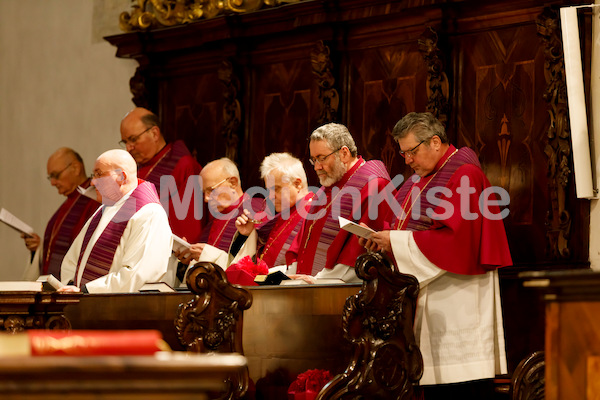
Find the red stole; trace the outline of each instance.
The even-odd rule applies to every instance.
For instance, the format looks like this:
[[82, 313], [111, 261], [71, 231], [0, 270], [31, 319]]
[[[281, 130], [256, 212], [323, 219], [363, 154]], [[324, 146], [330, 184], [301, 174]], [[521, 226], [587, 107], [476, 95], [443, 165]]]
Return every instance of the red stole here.
[[[160, 204], [155, 186], [153, 184], [138, 179], [138, 186], [125, 201], [119, 210], [108, 224], [94, 245], [89, 256], [85, 266], [80, 286], [108, 274], [111, 267], [115, 252], [120, 242], [121, 237], [131, 217], [145, 205], [151, 203], [155, 203]], [[81, 267], [81, 261], [91, 237], [96, 229], [100, 220], [105, 206], [103, 206], [95, 214], [85, 234], [79, 256], [78, 264], [75, 274], [75, 283], [77, 280], [79, 268]]]
[[[215, 218], [211, 215], [208, 223], [202, 232], [199, 243], [206, 243], [223, 251], [228, 252], [234, 236], [237, 231], [235, 224], [237, 217], [242, 213], [244, 208], [249, 208], [251, 204], [252, 209], [256, 211], [261, 211], [264, 206], [264, 198], [250, 198], [245, 194], [240, 197], [237, 202], [220, 212], [221, 216], [229, 215], [229, 218]], [[249, 200], [250, 204], [246, 204]]]
[[[66, 199], [48, 222], [44, 235], [43, 248], [43, 252], [40, 258], [40, 274], [51, 274], [60, 278], [60, 271], [63, 258], [81, 229], [100, 204], [96, 201], [74, 190]], [[81, 186], [85, 188], [89, 187], [90, 179], [88, 179]]]
[[[354, 265], [356, 259], [364, 250], [358, 243], [358, 238], [346, 231], [340, 231], [339, 225], [338, 214], [334, 215], [334, 202], [339, 210], [339, 215], [352, 221], [355, 208], [361, 207], [361, 221], [377, 230], [382, 229], [385, 212], [379, 212], [377, 220], [369, 220], [368, 215], [368, 199], [370, 187], [369, 181], [376, 180], [377, 189], [381, 190], [390, 180], [389, 175], [382, 161], [374, 160], [366, 162], [360, 156], [355, 164], [338, 183], [330, 187], [321, 187], [314, 200], [321, 199], [325, 196], [326, 201], [313, 201], [309, 214], [314, 215], [325, 210], [326, 216], [317, 220], [305, 220], [300, 233], [296, 238], [286, 257], [288, 265], [293, 261], [296, 254], [297, 268], [297, 273], [315, 275], [324, 268], [332, 268], [337, 264]], [[361, 196], [360, 204], [355, 204], [354, 199], [349, 193], [341, 191], [332, 199], [333, 188], [354, 188], [359, 190]]]
[[[281, 219], [281, 213], [275, 217], [276, 220], [274, 225], [268, 234], [268, 238], [264, 241], [259, 250], [260, 258], [270, 267], [286, 264], [285, 254], [290, 247], [294, 239], [300, 230], [303, 220], [303, 215], [298, 211], [304, 209], [304, 216], [310, 207], [312, 200], [315, 195], [313, 192], [309, 192], [306, 196], [299, 200], [290, 211], [289, 219]], [[262, 235], [263, 237], [262, 229], [258, 228], [259, 241]]]
[[[453, 273], [467, 275], [482, 274], [492, 269], [512, 264], [504, 227], [503, 221], [484, 218], [480, 210], [479, 197], [483, 190], [491, 186], [481, 169], [477, 156], [472, 149], [464, 147], [457, 151], [454, 146], [450, 146], [447, 152], [438, 163], [433, 173], [419, 180], [409, 179], [398, 192], [397, 198], [408, 218], [400, 221], [396, 218], [392, 219], [392, 229], [400, 228], [414, 231], [414, 239], [422, 253], [434, 264], [440, 268]], [[436, 207], [427, 200], [427, 191], [444, 186], [452, 191], [452, 197], [443, 196], [438, 192], [435, 196], [451, 205], [453, 211], [449, 217], [441, 220], [432, 220], [425, 212], [429, 208], [439, 214], [443, 214], [447, 207]], [[461, 206], [460, 197], [456, 190], [462, 177], [467, 177], [469, 186], [476, 189], [474, 193], [469, 195], [468, 212], [478, 214], [474, 220], [465, 220], [461, 215]], [[492, 214], [498, 214], [500, 210], [497, 206], [487, 206]], [[410, 196], [414, 189], [418, 195]]]

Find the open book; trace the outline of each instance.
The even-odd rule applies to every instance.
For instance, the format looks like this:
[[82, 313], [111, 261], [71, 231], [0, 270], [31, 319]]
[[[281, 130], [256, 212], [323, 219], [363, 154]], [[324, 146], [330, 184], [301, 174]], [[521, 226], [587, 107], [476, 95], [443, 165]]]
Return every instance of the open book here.
[[3, 207], [0, 211], [0, 222], [2, 222], [14, 229], [28, 236], [32, 236], [34, 232], [33, 228], [28, 225], [5, 209]]
[[339, 219], [340, 227], [341, 228], [358, 236], [366, 239], [370, 239], [371, 234], [377, 232], [372, 229], [358, 224], [354, 222], [339, 216], [338, 219]]

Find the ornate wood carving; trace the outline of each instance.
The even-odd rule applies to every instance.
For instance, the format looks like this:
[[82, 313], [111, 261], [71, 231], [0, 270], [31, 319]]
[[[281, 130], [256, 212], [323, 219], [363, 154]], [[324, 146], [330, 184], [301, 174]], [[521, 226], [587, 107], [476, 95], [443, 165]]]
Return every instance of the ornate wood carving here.
[[119, 27], [125, 32], [171, 26], [189, 23], [202, 19], [208, 19], [227, 14], [238, 14], [256, 11], [262, 8], [289, 3], [296, 3], [303, 0], [138, 0], [133, 4], [131, 13], [123, 12], [119, 18]]
[[320, 109], [317, 124], [322, 125], [330, 122], [337, 121], [337, 115], [339, 104], [339, 95], [334, 86], [335, 80], [333, 73], [333, 64], [330, 58], [330, 48], [321, 41], [317, 41], [311, 52], [312, 72], [316, 79], [319, 89], [318, 96], [320, 103]]
[[[189, 269], [186, 282], [188, 287], [196, 296], [193, 300], [179, 306], [175, 322], [175, 326], [180, 343], [189, 351], [199, 353], [214, 352], [243, 354], [242, 339], [242, 325], [243, 311], [249, 308], [252, 303], [252, 296], [249, 291], [237, 285], [233, 285], [228, 282], [225, 272], [217, 265], [205, 262], [199, 262]], [[220, 399], [237, 399], [245, 394], [249, 385], [249, 376], [247, 368], [244, 373], [233, 377], [229, 381], [229, 389]]]
[[413, 333], [413, 324], [419, 287], [418, 281], [412, 276], [400, 273], [386, 255], [379, 253], [366, 253], [358, 257], [355, 268], [357, 275], [364, 280], [361, 291], [357, 295], [349, 297], [344, 308], [342, 319], [342, 325], [345, 337], [353, 346], [354, 354], [345, 371], [326, 385], [318, 395], [318, 400], [331, 399], [413, 399], [418, 390], [418, 384], [423, 372], [423, 361]]
[[543, 97], [549, 104], [550, 123], [547, 132], [547, 143], [544, 151], [548, 158], [547, 171], [548, 175], [549, 207], [546, 223], [547, 251], [552, 258], [566, 258], [570, 256], [569, 242], [571, 226], [571, 215], [567, 203], [567, 188], [569, 183], [571, 159], [570, 126], [569, 128], [564, 63], [564, 57], [561, 39], [559, 35], [559, 19], [556, 11], [550, 8], [546, 8], [536, 19], [538, 33], [544, 45], [545, 65], [544, 71], [547, 84]]
[[129, 83], [130, 87], [130, 91], [133, 95], [132, 100], [135, 105], [139, 107], [143, 107], [149, 109], [151, 108], [149, 98], [150, 100], [150, 94], [147, 85], [146, 78], [144, 72], [145, 68], [140, 65], [136, 70], [134, 76], [130, 79]]
[[240, 89], [240, 80], [234, 72], [233, 64], [229, 60], [224, 60], [221, 65], [218, 71], [219, 80], [224, 84], [225, 88], [223, 94], [224, 98], [223, 113], [223, 121], [222, 134], [225, 139], [226, 151], [226, 157], [238, 163], [239, 136], [238, 132], [241, 122], [241, 104], [238, 98], [238, 93]]
[[68, 294], [52, 292], [3, 292], [0, 297], [0, 332], [16, 333], [31, 329], [57, 329], [64, 330], [71, 329], [71, 324], [68, 318], [64, 317], [64, 307], [70, 304], [77, 304], [82, 294]]
[[513, 374], [511, 379], [510, 392], [510, 400], [543, 400], [545, 397], [545, 355], [544, 351], [538, 351], [531, 354], [520, 362]]
[[443, 55], [438, 46], [438, 37], [437, 33], [432, 27], [428, 27], [418, 39], [418, 43], [419, 49], [427, 65], [427, 69], [428, 73], [426, 86], [428, 99], [426, 110], [436, 116], [446, 127], [450, 113], [449, 94], [449, 84], [447, 76], [444, 70]]

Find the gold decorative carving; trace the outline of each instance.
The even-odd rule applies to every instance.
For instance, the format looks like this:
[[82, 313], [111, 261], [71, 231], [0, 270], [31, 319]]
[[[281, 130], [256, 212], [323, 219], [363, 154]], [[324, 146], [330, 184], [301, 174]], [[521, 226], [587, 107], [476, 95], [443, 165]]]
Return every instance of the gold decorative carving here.
[[233, 64], [229, 61], [225, 59], [222, 63], [218, 71], [219, 80], [224, 84], [225, 88], [224, 92], [223, 119], [222, 135], [225, 139], [226, 149], [226, 157], [237, 163], [238, 153], [239, 137], [238, 132], [241, 122], [241, 104], [238, 98], [238, 94], [240, 87], [240, 81], [234, 72]]
[[570, 254], [569, 241], [571, 226], [571, 215], [568, 209], [567, 200], [567, 195], [571, 172], [571, 146], [567, 104], [564, 59], [562, 44], [559, 34], [559, 20], [556, 10], [547, 7], [536, 19], [537, 31], [543, 42], [545, 59], [544, 72], [547, 85], [543, 97], [549, 103], [550, 125], [547, 131], [547, 141], [544, 151], [548, 158], [547, 170], [550, 202], [546, 222], [547, 250], [548, 255], [553, 258], [568, 258]]
[[[236, 353], [243, 354], [242, 337], [242, 327], [243, 311], [249, 308], [252, 303], [252, 294], [241, 286], [229, 284], [225, 272], [218, 265], [206, 262], [200, 262], [189, 268], [186, 281], [188, 288], [197, 296], [186, 304], [180, 304], [176, 314], [175, 327], [179, 341], [188, 351], [200, 353], [216, 352], [223, 353]], [[229, 387], [226, 394], [218, 398], [222, 399], [239, 399], [245, 394], [249, 386], [249, 374], [247, 368], [244, 373], [231, 377], [228, 381]]]
[[428, 99], [426, 110], [430, 112], [446, 126], [449, 116], [450, 111], [449, 94], [449, 84], [446, 73], [444, 71], [444, 66], [442, 58], [442, 53], [438, 47], [438, 36], [434, 28], [428, 27], [422, 34], [418, 40], [418, 47], [427, 65], [428, 74], [426, 87]]
[[421, 353], [414, 336], [413, 325], [419, 288], [418, 280], [413, 276], [400, 273], [388, 257], [380, 253], [366, 253], [358, 257], [355, 267], [357, 276], [364, 280], [359, 293], [347, 299], [342, 316], [342, 325], [344, 336], [353, 346], [353, 355], [345, 371], [338, 375], [323, 388], [317, 398], [318, 400], [333, 399], [415, 399], [420, 391], [418, 383], [423, 373], [423, 362]]
[[330, 58], [330, 49], [320, 39], [315, 45], [311, 51], [311, 61], [313, 70], [313, 74], [316, 78], [319, 89], [318, 95], [320, 103], [320, 110], [317, 122], [320, 125], [335, 121], [337, 120], [337, 114], [339, 106], [339, 96], [338, 91], [334, 88], [335, 80], [333, 73], [333, 64]]
[[120, 29], [126, 32], [140, 30], [145, 30], [184, 24], [203, 19], [210, 19], [221, 15], [246, 13], [256, 11], [263, 8], [276, 6], [288, 3], [296, 3], [304, 0], [136, 0], [130, 13], [126, 12], [121, 13], [119, 20]]

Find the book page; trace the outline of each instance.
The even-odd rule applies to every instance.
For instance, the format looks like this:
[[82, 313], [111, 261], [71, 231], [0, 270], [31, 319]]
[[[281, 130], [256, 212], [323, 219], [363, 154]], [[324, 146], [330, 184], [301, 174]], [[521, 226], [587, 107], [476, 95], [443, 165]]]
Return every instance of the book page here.
[[0, 211], [0, 221], [3, 222], [12, 228], [16, 230], [29, 236], [32, 236], [34, 232], [33, 228], [28, 225], [6, 210], [3, 207]]
[[174, 234], [172, 234], [173, 242], [173, 246], [172, 250], [180, 252], [186, 249], [189, 249], [191, 245], [186, 241]]
[[369, 239], [372, 233], [376, 232], [370, 228], [357, 224], [354, 222], [339, 216], [338, 219], [339, 219], [340, 227], [341, 228], [358, 236], [367, 239]]

